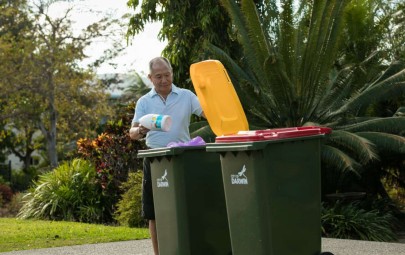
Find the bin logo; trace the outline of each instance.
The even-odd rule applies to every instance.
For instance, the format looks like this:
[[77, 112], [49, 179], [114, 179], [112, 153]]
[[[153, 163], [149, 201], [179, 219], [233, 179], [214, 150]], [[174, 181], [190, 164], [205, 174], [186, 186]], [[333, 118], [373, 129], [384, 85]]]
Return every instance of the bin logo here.
[[242, 170], [235, 175], [231, 175], [231, 184], [239, 184], [246, 185], [248, 184], [248, 180], [246, 175], [245, 174], [246, 170], [247, 170], [245, 165], [243, 165]]
[[161, 178], [157, 178], [157, 185], [158, 189], [160, 187], [169, 187], [169, 183], [167, 177], [167, 169], [165, 169], [164, 173]]

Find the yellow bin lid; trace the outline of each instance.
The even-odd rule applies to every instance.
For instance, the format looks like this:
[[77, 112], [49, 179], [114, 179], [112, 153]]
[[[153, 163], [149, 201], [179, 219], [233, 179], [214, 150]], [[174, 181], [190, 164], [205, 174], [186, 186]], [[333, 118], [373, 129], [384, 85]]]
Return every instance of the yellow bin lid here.
[[192, 64], [190, 68], [190, 74], [192, 82], [201, 105], [210, 126], [216, 136], [235, 134], [239, 131], [249, 130], [248, 123], [243, 109], [239, 99], [225, 68], [219, 60], [208, 60]]

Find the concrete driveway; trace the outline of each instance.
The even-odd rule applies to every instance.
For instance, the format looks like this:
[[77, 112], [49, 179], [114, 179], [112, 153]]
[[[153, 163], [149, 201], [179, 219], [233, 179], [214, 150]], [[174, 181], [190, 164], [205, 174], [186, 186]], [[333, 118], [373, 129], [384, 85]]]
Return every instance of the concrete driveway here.
[[[31, 250], [20, 251], [0, 253], [2, 255], [153, 255], [151, 246], [151, 242], [148, 238], [144, 240], [140, 240], [117, 242], [94, 244], [72, 246], [52, 248]], [[322, 252], [331, 252], [335, 255], [405, 255], [405, 243], [399, 243], [373, 242], [366, 241], [347, 240], [340, 239], [322, 238]]]

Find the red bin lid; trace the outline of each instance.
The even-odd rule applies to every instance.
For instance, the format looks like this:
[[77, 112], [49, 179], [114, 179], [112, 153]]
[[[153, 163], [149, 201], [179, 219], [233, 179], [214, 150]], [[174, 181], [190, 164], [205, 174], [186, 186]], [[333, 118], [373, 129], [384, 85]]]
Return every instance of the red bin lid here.
[[221, 136], [216, 137], [216, 143], [239, 142], [250, 142], [254, 141], [275, 140], [303, 137], [310, 136], [327, 134], [331, 133], [332, 129], [325, 127], [309, 126], [307, 127], [298, 127], [280, 128], [260, 130], [250, 131], [239, 131], [237, 135]]

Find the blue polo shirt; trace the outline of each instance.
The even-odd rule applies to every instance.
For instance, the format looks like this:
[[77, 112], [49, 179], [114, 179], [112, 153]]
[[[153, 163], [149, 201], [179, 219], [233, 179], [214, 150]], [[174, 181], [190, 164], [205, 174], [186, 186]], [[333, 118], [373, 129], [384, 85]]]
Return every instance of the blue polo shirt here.
[[139, 119], [146, 114], [157, 114], [170, 115], [172, 119], [172, 126], [168, 132], [160, 131], [148, 131], [146, 138], [146, 145], [151, 148], [155, 148], [166, 147], [169, 142], [186, 142], [190, 140], [189, 128], [191, 115], [193, 114], [201, 116], [202, 112], [202, 109], [196, 95], [192, 92], [190, 90], [179, 88], [172, 84], [172, 89], [165, 102], [162, 99], [156, 92], [155, 88], [152, 88], [151, 91], [146, 94], [139, 99], [136, 104], [134, 117], [131, 123], [139, 123]]

